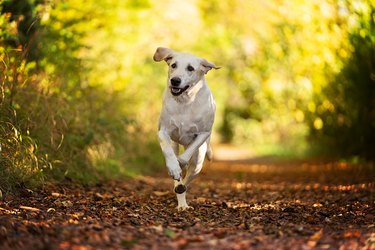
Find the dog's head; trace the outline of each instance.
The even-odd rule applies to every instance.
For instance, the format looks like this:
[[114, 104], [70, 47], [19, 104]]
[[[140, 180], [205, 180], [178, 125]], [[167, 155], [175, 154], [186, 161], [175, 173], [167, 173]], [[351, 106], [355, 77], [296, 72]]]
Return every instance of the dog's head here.
[[164, 60], [169, 65], [168, 78], [168, 86], [172, 95], [175, 96], [179, 96], [187, 90], [197, 84], [209, 70], [213, 69], [217, 69], [221, 68], [214, 65], [216, 64], [211, 63], [206, 60], [187, 53], [176, 52], [171, 49], [160, 47], [158, 47], [153, 57], [154, 61], [158, 62]]

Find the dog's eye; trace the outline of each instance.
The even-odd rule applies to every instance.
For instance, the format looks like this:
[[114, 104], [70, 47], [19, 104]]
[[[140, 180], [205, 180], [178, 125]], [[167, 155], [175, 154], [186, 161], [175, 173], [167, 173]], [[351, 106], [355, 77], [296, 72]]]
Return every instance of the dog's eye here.
[[194, 67], [193, 67], [189, 65], [187, 68], [188, 71], [194, 71], [195, 70]]
[[174, 62], [171, 66], [173, 69], [177, 67], [177, 64], [175, 63]]

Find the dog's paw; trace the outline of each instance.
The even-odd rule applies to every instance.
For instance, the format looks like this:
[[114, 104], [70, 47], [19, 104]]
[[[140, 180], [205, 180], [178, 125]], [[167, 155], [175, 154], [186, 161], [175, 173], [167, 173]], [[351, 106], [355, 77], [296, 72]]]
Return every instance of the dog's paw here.
[[186, 192], [187, 189], [185, 185], [181, 184], [177, 185], [174, 189], [175, 193], [180, 194], [181, 194], [185, 192]]
[[194, 210], [194, 208], [186, 204], [182, 205], [177, 206], [177, 210], [180, 211], [178, 212], [190, 210]]
[[178, 168], [169, 169], [169, 175], [175, 180], [180, 180], [181, 178], [182, 172], [181, 168], [177, 167]]

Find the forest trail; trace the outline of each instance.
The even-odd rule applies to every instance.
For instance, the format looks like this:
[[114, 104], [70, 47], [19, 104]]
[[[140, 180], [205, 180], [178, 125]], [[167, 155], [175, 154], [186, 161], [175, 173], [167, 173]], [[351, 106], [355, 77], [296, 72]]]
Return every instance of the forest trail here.
[[17, 196], [4, 196], [0, 203], [0, 249], [375, 249], [375, 172], [373, 166], [353, 165], [343, 163], [304, 161], [289, 161], [270, 158], [260, 158], [225, 161], [221, 160], [206, 164], [204, 171], [193, 183], [188, 192], [188, 202], [195, 209], [177, 213], [175, 196], [172, 190], [172, 183], [165, 172], [153, 177], [140, 177], [119, 182], [104, 183], [91, 188], [83, 188], [74, 184], [61, 186], [48, 186], [41, 190], [24, 190]]

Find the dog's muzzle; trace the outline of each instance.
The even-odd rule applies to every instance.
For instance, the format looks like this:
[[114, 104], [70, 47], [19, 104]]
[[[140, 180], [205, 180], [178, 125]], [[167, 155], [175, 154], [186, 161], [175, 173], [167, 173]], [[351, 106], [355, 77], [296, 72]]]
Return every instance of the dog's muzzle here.
[[189, 87], [189, 85], [188, 85], [183, 88], [175, 87], [171, 86], [170, 89], [172, 95], [174, 96], [178, 96], [185, 92]]

